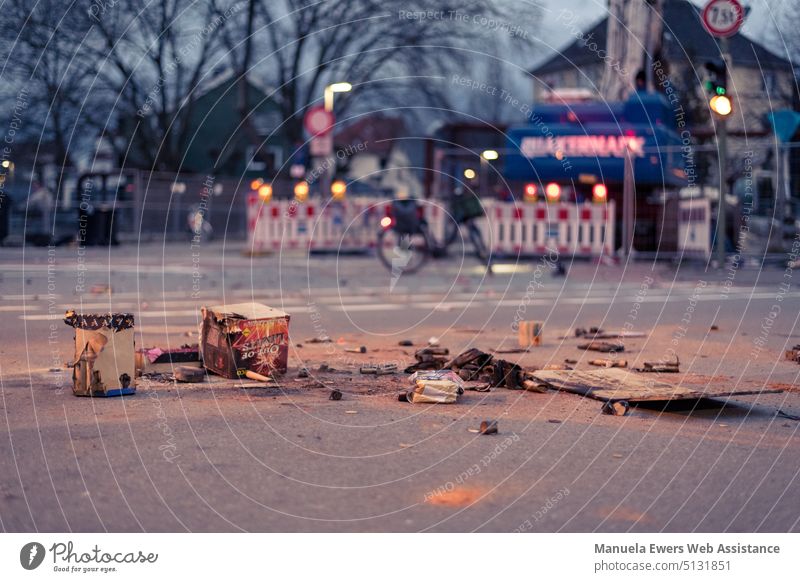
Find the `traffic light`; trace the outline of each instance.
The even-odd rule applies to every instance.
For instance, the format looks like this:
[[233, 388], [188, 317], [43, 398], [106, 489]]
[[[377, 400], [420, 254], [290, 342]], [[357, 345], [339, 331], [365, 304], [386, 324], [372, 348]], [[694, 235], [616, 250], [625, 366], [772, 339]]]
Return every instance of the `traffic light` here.
[[732, 103], [727, 90], [727, 68], [725, 62], [714, 61], [710, 61], [705, 64], [708, 75], [704, 85], [705, 89], [709, 96], [709, 105], [712, 111], [724, 118], [732, 113]]

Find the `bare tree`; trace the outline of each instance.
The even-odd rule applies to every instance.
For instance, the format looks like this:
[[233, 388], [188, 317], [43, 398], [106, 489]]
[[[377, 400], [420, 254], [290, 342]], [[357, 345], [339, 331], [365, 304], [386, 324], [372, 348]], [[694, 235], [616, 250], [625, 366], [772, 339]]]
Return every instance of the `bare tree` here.
[[112, 134], [120, 157], [133, 157], [133, 163], [156, 169], [179, 169], [191, 135], [192, 116], [199, 88], [214, 67], [225, 61], [220, 31], [230, 25], [234, 16], [244, 3], [221, 0], [198, 2], [194, 0], [165, 0], [155, 3], [144, 0], [129, 0], [125, 3], [107, 4], [106, 10], [95, 18], [95, 37], [91, 50], [98, 63], [98, 76], [113, 98], [108, 104], [109, 119], [104, 131]]
[[54, 0], [44, 0], [34, 3], [24, 0], [8, 0], [4, 5], [4, 15], [0, 22], [0, 35], [3, 39], [5, 56], [0, 76], [5, 97], [13, 101], [16, 95], [24, 94], [25, 112], [17, 139], [53, 144], [56, 163], [66, 166], [73, 164], [71, 149], [84, 141], [85, 133], [77, 130], [92, 119], [95, 109], [86, 103], [96, 68], [84, 49], [91, 32], [91, 24], [87, 16], [89, 2], [81, 0], [68, 4]]
[[[405, 107], [411, 105], [447, 108], [452, 87], [450, 77], [454, 71], [477, 76], [482, 74], [474, 64], [483, 56], [499, 46], [508, 47], [508, 43], [496, 43], [497, 36], [526, 40], [528, 30], [533, 30], [538, 10], [527, 3], [521, 10], [515, 3], [486, 0], [445, 0], [433, 6], [428, 2], [410, 0], [251, 0], [255, 7], [255, 24], [253, 35], [256, 45], [252, 67], [273, 81], [275, 88], [274, 98], [279, 102], [286, 124], [285, 129], [292, 141], [302, 137], [302, 118], [308, 106], [321, 99], [325, 84], [347, 80], [357, 90], [336, 101], [337, 112], [343, 113], [355, 107]], [[248, 50], [237, 35], [238, 28], [229, 27], [222, 33], [233, 61], [250, 69]]]

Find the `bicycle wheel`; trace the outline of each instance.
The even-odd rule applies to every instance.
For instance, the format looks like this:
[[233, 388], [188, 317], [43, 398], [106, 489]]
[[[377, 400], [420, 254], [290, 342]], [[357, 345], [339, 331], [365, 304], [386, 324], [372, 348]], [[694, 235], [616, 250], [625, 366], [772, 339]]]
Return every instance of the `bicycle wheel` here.
[[380, 230], [378, 234], [377, 245], [377, 255], [383, 265], [394, 274], [411, 274], [416, 272], [427, 262], [430, 252], [427, 238], [423, 233], [413, 234], [398, 233], [393, 229]]

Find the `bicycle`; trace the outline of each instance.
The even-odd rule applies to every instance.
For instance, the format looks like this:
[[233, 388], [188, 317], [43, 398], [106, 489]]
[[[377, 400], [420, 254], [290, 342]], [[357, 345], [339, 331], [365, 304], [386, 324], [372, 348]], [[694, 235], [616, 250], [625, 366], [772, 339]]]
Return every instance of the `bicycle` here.
[[382, 264], [394, 274], [413, 274], [420, 270], [430, 258], [438, 259], [446, 257], [448, 248], [455, 242], [464, 227], [468, 236], [461, 238], [470, 242], [479, 261], [486, 266], [488, 274], [492, 274], [491, 263], [491, 254], [476, 223], [478, 216], [474, 213], [463, 213], [452, 204], [445, 226], [444, 241], [440, 244], [433, 235], [423, 213], [423, 208], [416, 199], [396, 199], [391, 202], [389, 213], [381, 221], [381, 225], [377, 237], [377, 255]]

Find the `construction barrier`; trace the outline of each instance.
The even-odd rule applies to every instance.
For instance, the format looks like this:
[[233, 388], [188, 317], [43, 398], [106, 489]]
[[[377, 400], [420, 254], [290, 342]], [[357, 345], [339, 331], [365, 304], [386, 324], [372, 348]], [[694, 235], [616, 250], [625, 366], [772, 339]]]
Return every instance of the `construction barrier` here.
[[711, 208], [710, 201], [704, 198], [681, 200], [679, 204], [678, 217], [678, 250], [681, 256], [702, 258], [707, 259], [711, 254], [712, 229], [711, 220]]
[[478, 222], [484, 237], [495, 255], [539, 255], [554, 249], [563, 254], [582, 256], [612, 255], [614, 251], [614, 204], [611, 200], [607, 204], [534, 203], [520, 203], [491, 201], [484, 204], [487, 216]]
[[[279, 249], [305, 249], [311, 251], [358, 252], [374, 248], [381, 218], [386, 215], [390, 201], [371, 198], [350, 198], [344, 201], [327, 201], [313, 200], [303, 203], [285, 200], [262, 203], [256, 194], [251, 194], [247, 201], [248, 239], [250, 252], [275, 251]], [[581, 256], [613, 255], [614, 229], [614, 205], [612, 200], [608, 204], [528, 203], [501, 202], [492, 200], [484, 203], [486, 216], [476, 221], [485, 240], [495, 255], [539, 255], [556, 249], [559, 253]], [[450, 220], [447, 209], [438, 201], [423, 201], [424, 215], [436, 240], [443, 241], [446, 222]]]

